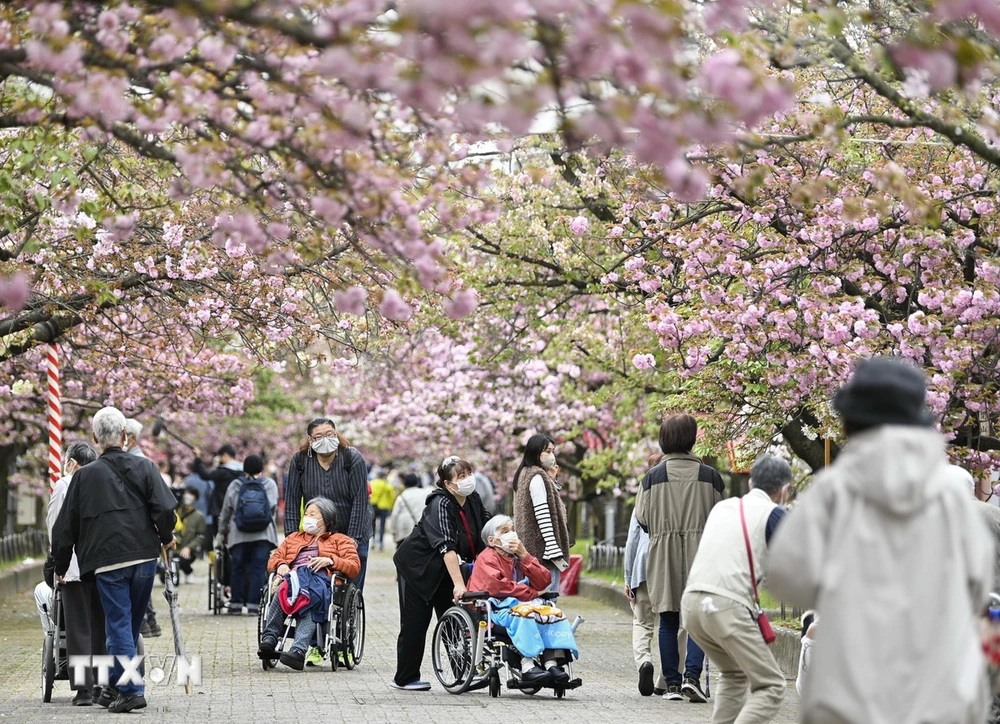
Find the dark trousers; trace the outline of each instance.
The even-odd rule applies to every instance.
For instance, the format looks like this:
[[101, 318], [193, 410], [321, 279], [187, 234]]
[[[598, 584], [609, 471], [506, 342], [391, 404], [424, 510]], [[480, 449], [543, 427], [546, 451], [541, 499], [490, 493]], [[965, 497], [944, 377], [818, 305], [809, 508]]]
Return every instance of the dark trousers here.
[[[92, 581], [78, 581], [61, 584], [63, 615], [65, 626], [67, 654], [71, 656], [89, 656], [104, 655], [106, 651], [105, 617], [96, 582]], [[73, 672], [70, 672], [71, 689], [77, 690], [96, 686], [95, 669], [87, 666], [85, 684], [78, 687], [73, 681]]]
[[359, 591], [363, 591], [364, 583], [366, 578], [369, 550], [370, 542], [367, 540], [357, 544], [357, 550], [361, 564], [361, 570], [359, 574], [352, 582], [358, 589]]
[[[106, 647], [108, 655], [131, 657], [136, 656], [136, 646], [144, 613], [149, 602], [156, 570], [156, 560], [97, 574], [97, 585], [105, 615]], [[117, 688], [123, 695], [143, 694], [144, 690], [141, 685], [127, 683]], [[116, 658], [110, 673], [110, 684], [115, 687], [124, 670]]]
[[267, 539], [233, 545], [229, 550], [231, 590], [230, 607], [241, 608], [244, 603], [254, 607], [259, 605], [262, 589], [266, 583], [266, 565], [273, 546]]
[[378, 543], [380, 550], [383, 548], [384, 544], [385, 529], [391, 510], [386, 510], [373, 506], [374, 519], [373, 526], [377, 523], [378, 531]]
[[[682, 677], [679, 671], [679, 658], [678, 637], [680, 626], [680, 612], [660, 612], [659, 644], [661, 660], [661, 671], [668, 686], [680, 686], [682, 682]], [[688, 636], [684, 678], [699, 679], [703, 670], [705, 654], [689, 634]]]
[[177, 556], [177, 560], [180, 571], [187, 575], [191, 575], [193, 571], [193, 563], [196, 559], [198, 555], [196, 551], [192, 551], [190, 559], [178, 554]]
[[401, 572], [398, 576], [398, 586], [400, 609], [400, 631], [397, 641], [397, 667], [394, 679], [397, 685], [402, 686], [420, 680], [420, 669], [424, 653], [427, 632], [433, 611], [439, 619], [452, 605], [454, 586], [449, 576], [445, 575], [439, 584], [430, 601], [424, 600], [408, 583]]

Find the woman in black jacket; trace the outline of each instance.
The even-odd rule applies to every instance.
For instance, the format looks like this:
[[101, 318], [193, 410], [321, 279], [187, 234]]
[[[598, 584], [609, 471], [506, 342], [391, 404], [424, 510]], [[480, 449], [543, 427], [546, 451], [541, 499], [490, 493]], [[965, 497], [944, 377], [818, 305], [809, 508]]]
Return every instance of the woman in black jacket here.
[[422, 517], [410, 534], [397, 549], [393, 559], [397, 569], [401, 617], [401, 629], [397, 644], [397, 670], [392, 684], [394, 688], [413, 691], [430, 690], [430, 683], [420, 680], [420, 671], [432, 610], [440, 618], [446, 610], [466, 592], [463, 563], [471, 563], [486, 546], [481, 537], [482, 527], [489, 517], [477, 493], [473, 465], [457, 457], [449, 457], [439, 466], [437, 488], [428, 496]]

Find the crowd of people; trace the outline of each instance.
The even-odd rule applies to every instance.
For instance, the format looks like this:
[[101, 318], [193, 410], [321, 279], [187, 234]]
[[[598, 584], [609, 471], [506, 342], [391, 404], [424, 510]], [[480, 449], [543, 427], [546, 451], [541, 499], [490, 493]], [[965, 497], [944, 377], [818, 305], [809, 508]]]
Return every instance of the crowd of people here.
[[[640, 695], [704, 703], [710, 696], [701, 682], [708, 657], [718, 675], [712, 722], [749, 724], [774, 720], [786, 693], [785, 677], [769, 645], [775, 635], [761, 607], [760, 588], [809, 611], [803, 621], [799, 690], [804, 722], [982, 722], [989, 697], [976, 627], [992, 583], [998, 552], [969, 491], [971, 475], [948, 463], [945, 443], [925, 405], [926, 382], [921, 371], [895, 358], [864, 360], [833, 401], [848, 441], [832, 465], [818, 474], [789, 511], [794, 473], [787, 460], [762, 454], [750, 470], [749, 492], [727, 499], [724, 477], [694, 454], [699, 425], [691, 414], [671, 414], [660, 424], [659, 446], [639, 484], [625, 548], [625, 591], [633, 610], [633, 647]], [[75, 443], [66, 450], [64, 475], [52, 492], [48, 513], [52, 577], [35, 591], [42, 611], [57, 580], [65, 603], [68, 654], [134, 656], [139, 635], [156, 623], [150, 597], [161, 549], [170, 550], [185, 575], [209, 546], [228, 555], [229, 614], [258, 614], [268, 573], [327, 595], [335, 571], [363, 591], [371, 544], [383, 551], [387, 531], [395, 547], [400, 623], [393, 688], [426, 692], [432, 685], [420, 675], [432, 613], [439, 618], [471, 590], [491, 597], [494, 627], [511, 643], [511, 667], [525, 684], [560, 685], [570, 680], [565, 667], [579, 654], [575, 638], [566, 621], [522, 616], [519, 610], [559, 587], [573, 541], [559, 481], [555, 440], [540, 433], [528, 439], [512, 483], [511, 517], [501, 514], [494, 484], [466, 459], [452, 455], [439, 464], [432, 487], [415, 470], [373, 469], [327, 417], [308, 422], [305, 441], [288, 465], [283, 487], [264, 473], [264, 459], [223, 444], [209, 467], [195, 448], [191, 476], [180, 489], [141, 450], [142, 425], [107, 407], [93, 417], [94, 444]], [[98, 687], [93, 670], [75, 688], [74, 705], [104, 705], [114, 713], [146, 706], [141, 685]], [[291, 648], [278, 660], [297, 671], [311, 661], [315, 613], [300, 616]], [[262, 653], [274, 652], [282, 616], [275, 606], [259, 644]], [[652, 638], [658, 629], [659, 662], [652, 661]]]

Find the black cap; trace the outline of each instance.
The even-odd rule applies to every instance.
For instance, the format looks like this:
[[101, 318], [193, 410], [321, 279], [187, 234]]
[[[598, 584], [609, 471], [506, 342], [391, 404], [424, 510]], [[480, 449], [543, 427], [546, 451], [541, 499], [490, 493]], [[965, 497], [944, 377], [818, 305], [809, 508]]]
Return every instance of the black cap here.
[[922, 371], [899, 357], [881, 357], [858, 361], [852, 379], [837, 392], [832, 405], [852, 429], [859, 430], [885, 425], [920, 426], [926, 427], [934, 425], [935, 417], [925, 408], [926, 379]]
[[257, 455], [249, 455], [244, 459], [243, 468], [244, 472], [250, 475], [259, 475], [263, 470], [263, 462], [261, 457]]

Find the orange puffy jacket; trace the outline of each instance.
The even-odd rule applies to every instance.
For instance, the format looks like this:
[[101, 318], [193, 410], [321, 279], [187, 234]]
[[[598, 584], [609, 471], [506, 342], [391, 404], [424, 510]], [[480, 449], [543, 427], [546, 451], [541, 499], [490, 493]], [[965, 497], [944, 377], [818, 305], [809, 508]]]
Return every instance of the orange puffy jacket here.
[[[349, 536], [339, 533], [325, 533], [318, 538], [318, 556], [333, 559], [333, 566], [323, 569], [332, 577], [333, 570], [338, 571], [348, 578], [354, 578], [360, 573], [361, 565], [355, 542]], [[315, 539], [313, 535], [301, 531], [297, 531], [285, 537], [281, 544], [272, 553], [268, 561], [267, 571], [274, 571], [282, 564], [291, 565], [302, 549], [312, 544]]]

